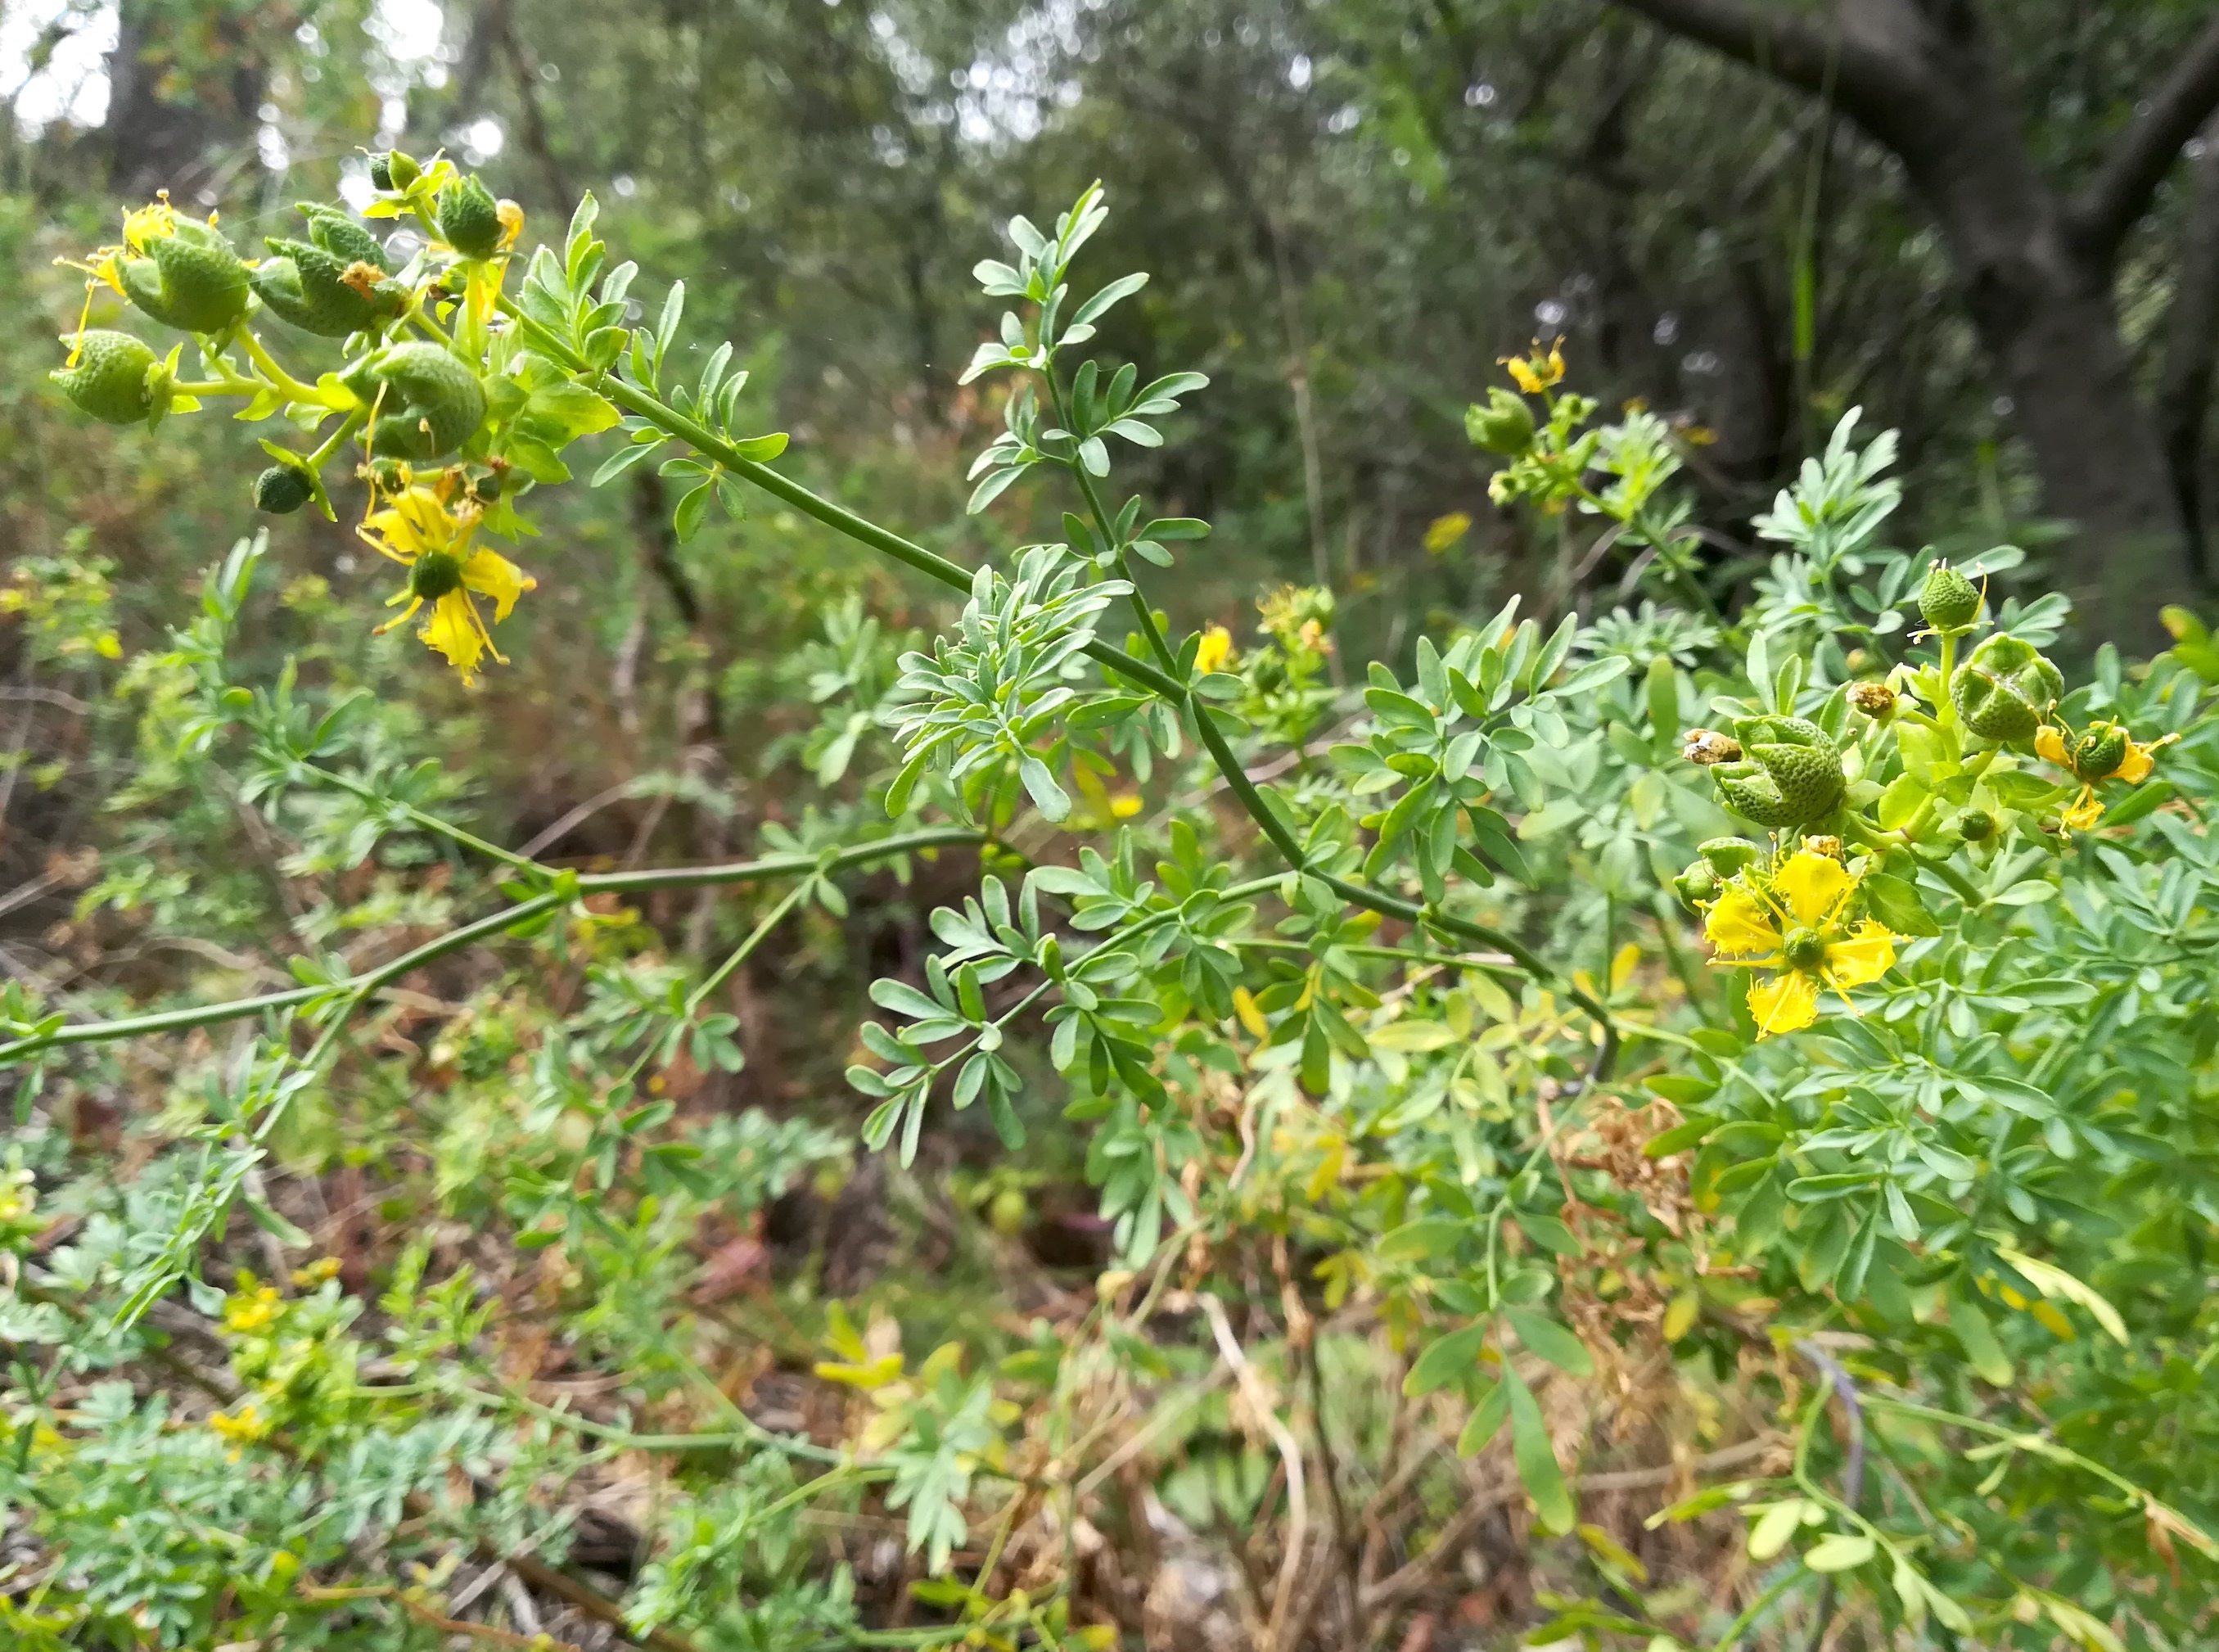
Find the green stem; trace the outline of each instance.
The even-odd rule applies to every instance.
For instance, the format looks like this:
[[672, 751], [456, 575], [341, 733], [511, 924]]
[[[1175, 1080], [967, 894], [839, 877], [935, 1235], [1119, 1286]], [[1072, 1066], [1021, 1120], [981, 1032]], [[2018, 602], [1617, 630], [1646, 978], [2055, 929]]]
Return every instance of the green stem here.
[[724, 984], [808, 893], [814, 880], [807, 879], [797, 883], [772, 909], [718, 968], [704, 978], [687, 1000], [686, 1009], [688, 1021], [714, 991]]
[[[403, 803], [397, 805], [398, 810], [412, 824], [543, 879], [556, 875], [554, 870], [503, 848], [413, 805]], [[318, 765], [303, 762], [300, 767], [368, 802], [388, 806], [396, 806], [369, 784]]]
[[[836, 505], [769, 467], [743, 456], [733, 445], [646, 391], [586, 362], [565, 341], [502, 298], [500, 307], [538, 350], [566, 365], [609, 400], [724, 465], [728, 470], [835, 531], [967, 594], [973, 575], [961, 566]], [[1308, 870], [1300, 843], [1269, 805], [1188, 685], [1146, 661], [1136, 659], [1098, 637], [1090, 639], [1085, 652], [1109, 669], [1191, 711], [1197, 732], [1233, 793], [1294, 871]], [[1343, 879], [1326, 875], [1323, 880], [1346, 900], [1385, 916], [1426, 922], [1509, 953], [1529, 976], [1549, 985], [1561, 984], [1556, 971], [1500, 932], [1443, 914], [1430, 915], [1411, 903]], [[1618, 1034], [1607, 1011], [1589, 996], [1574, 987], [1563, 989], [1603, 1028], [1604, 1039], [1587, 1082], [1598, 1083], [1609, 1076], [1618, 1049]]]
[[[534, 897], [432, 941], [384, 966], [334, 984], [303, 987], [210, 1005], [196, 1006], [109, 1021], [65, 1025], [49, 1033], [0, 1043], [0, 1065], [49, 1049], [194, 1028], [304, 1004], [320, 997], [351, 994], [364, 997], [403, 974], [568, 902], [570, 893], [549, 893]], [[575, 895], [742, 884], [809, 873], [845, 870], [891, 856], [938, 848], [977, 845], [987, 841], [985, 833], [953, 827], [924, 829], [856, 846], [830, 856], [780, 855], [748, 862], [581, 876], [571, 886]]]
[[1805, 1574], [1799, 1562], [1757, 1598], [1734, 1622], [1713, 1645], [1712, 1652], [1730, 1652], [1756, 1620]]
[[235, 329], [235, 338], [250, 360], [268, 376], [273, 386], [294, 401], [326, 407], [337, 411], [346, 410], [351, 407], [313, 386], [301, 383], [278, 363], [251, 331], [243, 325]]

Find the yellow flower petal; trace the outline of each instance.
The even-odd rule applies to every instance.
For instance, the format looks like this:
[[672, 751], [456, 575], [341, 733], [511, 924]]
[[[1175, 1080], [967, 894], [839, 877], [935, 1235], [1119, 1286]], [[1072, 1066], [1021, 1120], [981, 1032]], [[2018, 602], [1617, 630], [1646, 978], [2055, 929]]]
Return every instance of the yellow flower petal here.
[[494, 599], [496, 622], [506, 619], [520, 593], [536, 588], [536, 580], [522, 573], [516, 566], [495, 552], [483, 548], [475, 550], [463, 567], [462, 578], [465, 588]]
[[2084, 786], [2073, 803], [2061, 812], [2062, 823], [2068, 829], [2075, 831], [2090, 829], [2098, 823], [2105, 810], [2092, 786]]
[[1789, 971], [1751, 987], [1748, 996], [1749, 1007], [1756, 1022], [1759, 1038], [1800, 1029], [1812, 1024], [1817, 1017], [1818, 984], [1812, 978], [1798, 971]]
[[441, 597], [432, 606], [431, 615], [418, 635], [429, 646], [444, 655], [457, 670], [465, 686], [473, 683], [479, 661], [487, 649], [483, 631], [469, 597], [459, 590]]
[[2138, 785], [2148, 777], [2154, 767], [2153, 754], [2157, 747], [2129, 741], [2126, 755], [2111, 776], [2130, 786]]
[[1730, 957], [1744, 957], [1775, 952], [1782, 941], [1781, 933], [1767, 908], [1746, 888], [1737, 885], [1729, 886], [1708, 911], [1704, 933], [1719, 954]]
[[2060, 767], [2070, 767], [2069, 755], [2062, 732], [2053, 725], [2044, 724], [2037, 730], [2034, 743], [2037, 755], [2045, 760]]
[[1773, 879], [1772, 890], [1798, 923], [1812, 928], [1821, 928], [1833, 918], [1854, 888], [1854, 881], [1839, 861], [1806, 849], [1799, 851], [1782, 865]]
[[1502, 363], [1521, 392], [1529, 394], [1538, 394], [1545, 388], [1545, 381], [1524, 358], [1505, 358]]
[[1216, 672], [1223, 666], [1232, 653], [1232, 640], [1229, 631], [1221, 625], [1211, 625], [1205, 630], [1197, 645], [1193, 668], [1198, 674]]
[[1894, 963], [1896, 936], [1878, 922], [1867, 919], [1846, 939], [1831, 943], [1825, 949], [1824, 974], [1831, 984], [1843, 991], [1879, 979]]

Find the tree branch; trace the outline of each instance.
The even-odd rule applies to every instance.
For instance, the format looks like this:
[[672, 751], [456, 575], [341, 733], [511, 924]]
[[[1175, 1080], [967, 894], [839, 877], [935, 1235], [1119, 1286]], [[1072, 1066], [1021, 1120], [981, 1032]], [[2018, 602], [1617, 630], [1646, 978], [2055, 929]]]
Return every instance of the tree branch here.
[[1776, 0], [1615, 0], [1615, 3], [1674, 35], [1706, 47], [1782, 84], [1829, 100], [1874, 137], [1899, 153], [1916, 147], [1926, 102], [1917, 62], [1906, 52], [1889, 52], [1887, 40], [1868, 27], [1862, 40], [1838, 16], [1832, 27], [1822, 27], [1806, 16], [1781, 15]]
[[2192, 43], [2114, 143], [2098, 170], [2069, 208], [2068, 226], [2074, 242], [2085, 256], [2107, 267], [2188, 140], [2219, 104], [2219, 18], [2215, 18]]

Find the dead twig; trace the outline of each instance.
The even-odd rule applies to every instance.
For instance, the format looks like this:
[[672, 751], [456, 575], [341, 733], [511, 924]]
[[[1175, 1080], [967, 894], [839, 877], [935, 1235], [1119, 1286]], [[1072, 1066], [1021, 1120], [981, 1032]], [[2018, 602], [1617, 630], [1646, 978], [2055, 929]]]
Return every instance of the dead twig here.
[[1258, 1419], [1271, 1438], [1282, 1462], [1289, 1507], [1289, 1527], [1265, 1632], [1266, 1646], [1278, 1648], [1307, 1544], [1308, 1514], [1302, 1451], [1277, 1412], [1271, 1394], [1249, 1363], [1234, 1334], [1222, 1305], [1213, 1293], [1202, 1293], [1197, 1300], [1209, 1322], [1219, 1351]]

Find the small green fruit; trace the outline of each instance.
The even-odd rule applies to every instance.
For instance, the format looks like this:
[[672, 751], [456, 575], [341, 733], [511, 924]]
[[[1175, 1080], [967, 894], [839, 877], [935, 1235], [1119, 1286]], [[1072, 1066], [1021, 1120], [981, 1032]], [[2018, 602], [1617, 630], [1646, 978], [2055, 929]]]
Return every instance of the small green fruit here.
[[1980, 593], [1966, 576], [1938, 560], [1932, 563], [1918, 599], [1922, 616], [1930, 628], [1936, 631], [1955, 630], [1970, 624], [1978, 613], [1981, 601]]
[[2001, 632], [1983, 641], [1953, 679], [1950, 691], [1954, 706], [1967, 729], [1978, 736], [2004, 743], [2021, 742], [2035, 736], [2042, 712], [2064, 693], [2063, 678], [2056, 667], [2024, 640]]
[[225, 238], [212, 226], [182, 217], [176, 221], [172, 233], [146, 239], [144, 258], [123, 260], [118, 270], [118, 280], [133, 303], [158, 322], [196, 334], [210, 335], [224, 332], [245, 316], [250, 296], [249, 270]]
[[50, 376], [81, 410], [103, 422], [121, 425], [148, 419], [158, 408], [166, 410], [169, 400], [169, 374], [150, 347], [133, 335], [112, 330], [92, 329], [82, 333], [74, 364], [53, 370]]
[[[400, 314], [407, 301], [406, 289], [386, 276], [376, 239], [351, 223], [312, 220], [310, 242], [270, 239], [265, 243], [273, 255], [252, 271], [252, 284], [268, 308], [290, 324], [322, 337], [340, 338], [370, 328]], [[376, 259], [357, 256], [365, 244]]]
[[347, 374], [344, 382], [356, 395], [378, 409], [370, 433], [372, 455], [421, 463], [441, 457], [466, 444], [482, 425], [488, 407], [481, 381], [467, 364], [437, 344], [410, 342], [388, 346], [366, 357]]
[[1756, 862], [1764, 853], [1759, 846], [1737, 837], [1721, 837], [1706, 841], [1698, 846], [1698, 852], [1720, 878], [1729, 878]]
[[1717, 898], [1723, 886], [1719, 875], [1706, 860], [1700, 860], [1691, 863], [1674, 881], [1674, 888], [1683, 905], [1693, 912]]
[[1995, 835], [1998, 823], [1992, 814], [1986, 810], [1968, 808], [1957, 814], [1950, 823], [1952, 829], [1965, 842], [1974, 843], [1984, 842]]
[[1523, 398], [1501, 386], [1491, 387], [1487, 406], [1474, 404], [1466, 410], [1465, 426], [1469, 438], [1479, 448], [1506, 456], [1517, 456], [1531, 447], [1536, 425], [1530, 408]]
[[497, 202], [474, 174], [450, 183], [440, 190], [435, 202], [435, 217], [443, 238], [463, 257], [476, 259], [488, 258], [499, 251], [504, 236]]
[[1739, 720], [1735, 730], [1746, 755], [1744, 761], [1718, 764], [1712, 770], [1717, 787], [1729, 807], [1762, 826], [1778, 830], [1807, 824], [1829, 814], [1839, 805], [1846, 789], [1840, 749], [1821, 729], [1805, 719], [1789, 717], [1762, 717]]
[[308, 221], [308, 239], [346, 264], [366, 263], [389, 275], [394, 271], [393, 261], [384, 247], [372, 233], [345, 213], [322, 203], [303, 202], [297, 207]]
[[282, 515], [295, 512], [314, 496], [313, 484], [305, 471], [295, 465], [276, 464], [264, 470], [256, 479], [253, 491], [255, 508], [269, 513]]
[[2116, 772], [2128, 756], [2129, 742], [2126, 730], [2117, 724], [2101, 723], [2092, 725], [2073, 744], [2070, 751], [2071, 767], [2079, 779], [2091, 783], [2108, 777]]

